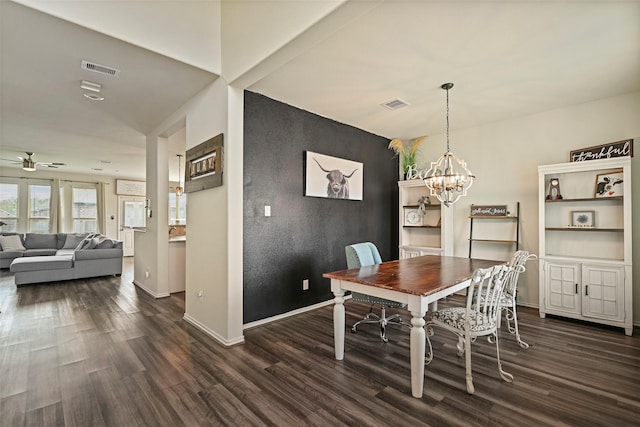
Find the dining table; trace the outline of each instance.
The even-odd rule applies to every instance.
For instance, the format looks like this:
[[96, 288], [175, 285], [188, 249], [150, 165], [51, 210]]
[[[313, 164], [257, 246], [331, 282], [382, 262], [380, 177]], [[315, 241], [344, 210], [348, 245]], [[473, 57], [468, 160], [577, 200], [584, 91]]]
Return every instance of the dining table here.
[[390, 261], [363, 267], [324, 273], [322, 277], [330, 279], [334, 302], [333, 314], [335, 359], [344, 360], [345, 320], [345, 292], [351, 291], [404, 303], [411, 314], [410, 351], [411, 385], [412, 395], [417, 398], [422, 398], [424, 385], [425, 347], [425, 316], [431, 304], [431, 310], [437, 310], [437, 301], [445, 297], [464, 290], [470, 285], [470, 279], [477, 268], [486, 268], [505, 263], [501, 261], [476, 259], [448, 256], [426, 255], [406, 259]]

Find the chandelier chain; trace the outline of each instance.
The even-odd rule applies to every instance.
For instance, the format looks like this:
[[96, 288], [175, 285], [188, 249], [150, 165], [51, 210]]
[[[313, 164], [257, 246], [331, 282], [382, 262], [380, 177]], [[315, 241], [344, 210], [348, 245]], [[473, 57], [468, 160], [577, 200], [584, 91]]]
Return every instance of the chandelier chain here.
[[446, 134], [447, 148], [447, 152], [450, 152], [449, 137], [449, 89], [447, 86], [446, 91]]

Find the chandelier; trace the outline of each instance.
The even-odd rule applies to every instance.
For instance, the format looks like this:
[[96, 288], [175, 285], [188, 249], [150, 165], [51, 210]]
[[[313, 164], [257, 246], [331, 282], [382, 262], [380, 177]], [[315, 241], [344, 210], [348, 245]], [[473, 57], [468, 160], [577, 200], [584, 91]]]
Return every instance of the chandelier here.
[[178, 196], [178, 197], [182, 195], [184, 191], [183, 187], [181, 184], [182, 181], [181, 172], [182, 155], [178, 154], [177, 157], [179, 158], [178, 163], [178, 171], [179, 169], [178, 178], [178, 185], [175, 190], [176, 196]]
[[445, 153], [435, 162], [431, 162], [431, 166], [424, 179], [424, 183], [430, 190], [430, 195], [435, 196], [443, 204], [448, 207], [449, 205], [454, 203], [461, 197], [466, 195], [467, 191], [471, 186], [475, 177], [467, 167], [465, 161], [458, 158], [451, 152], [449, 142], [449, 90], [454, 86], [453, 83], [445, 83], [440, 87], [447, 92], [446, 105], [446, 136], [447, 148]]

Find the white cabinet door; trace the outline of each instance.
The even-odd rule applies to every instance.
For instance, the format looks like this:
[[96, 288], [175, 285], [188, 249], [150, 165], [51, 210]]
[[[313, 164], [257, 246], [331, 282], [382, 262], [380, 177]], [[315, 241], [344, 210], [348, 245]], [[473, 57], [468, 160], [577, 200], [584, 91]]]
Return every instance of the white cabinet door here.
[[557, 264], [545, 262], [545, 299], [544, 304], [547, 309], [576, 314], [581, 314], [580, 301], [580, 264]]
[[429, 255], [444, 256], [444, 250], [438, 248], [410, 247], [400, 247], [400, 259], [406, 259], [420, 256]]
[[624, 267], [601, 266], [588, 264], [583, 264], [582, 269], [582, 278], [583, 294], [582, 298], [583, 312], [584, 316], [620, 321], [624, 320]]

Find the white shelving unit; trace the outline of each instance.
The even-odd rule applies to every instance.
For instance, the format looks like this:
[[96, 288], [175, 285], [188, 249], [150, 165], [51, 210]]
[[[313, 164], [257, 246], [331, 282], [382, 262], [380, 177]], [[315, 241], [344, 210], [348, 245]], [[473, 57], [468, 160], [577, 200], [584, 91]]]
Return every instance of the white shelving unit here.
[[[624, 328], [627, 335], [631, 335], [633, 330], [632, 265], [632, 195], [630, 158], [609, 159], [539, 166], [539, 199], [540, 317], [551, 314], [610, 325]], [[548, 200], [550, 181], [555, 178], [559, 181], [561, 198]], [[615, 192], [606, 192], [604, 186], [608, 180], [609, 185], [616, 181]], [[600, 194], [596, 195], [598, 181]]]
[[430, 198], [432, 204], [427, 206], [424, 215], [419, 212], [418, 200], [424, 196], [428, 196], [429, 191], [422, 179], [398, 181], [399, 191], [399, 258], [403, 259], [424, 255], [442, 255], [453, 256], [453, 208], [440, 205], [435, 197]]

